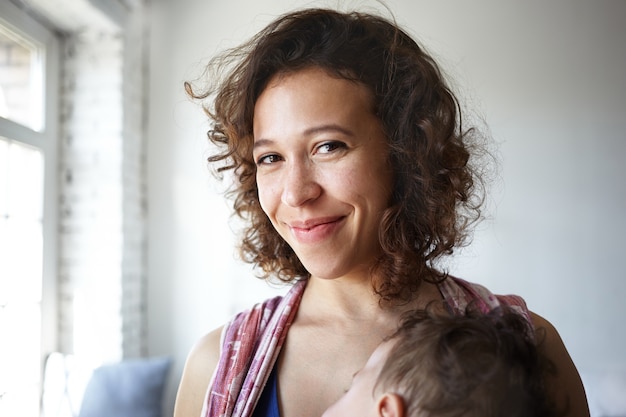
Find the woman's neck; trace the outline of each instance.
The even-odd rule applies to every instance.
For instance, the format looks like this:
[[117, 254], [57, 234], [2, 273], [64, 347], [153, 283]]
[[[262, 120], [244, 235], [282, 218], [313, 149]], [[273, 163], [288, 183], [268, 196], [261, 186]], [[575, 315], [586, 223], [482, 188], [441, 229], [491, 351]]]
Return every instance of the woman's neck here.
[[429, 285], [423, 285], [415, 295], [413, 300], [406, 303], [398, 304], [381, 302], [380, 296], [376, 294], [370, 279], [359, 280], [339, 278], [335, 279], [326, 279], [311, 277], [307, 282], [300, 308], [301, 318], [308, 317], [312, 320], [335, 322], [341, 321], [356, 324], [360, 322], [372, 324], [377, 322], [381, 324], [390, 323], [397, 324], [400, 315], [410, 309], [420, 308], [423, 299], [433, 300], [433, 288]]
[[372, 320], [390, 318], [393, 322], [397, 322], [398, 317], [406, 311], [421, 308], [425, 308], [428, 303], [438, 300], [443, 300], [438, 285], [423, 281], [411, 300], [405, 302], [381, 301], [380, 297], [374, 290], [371, 279], [358, 280], [341, 278], [333, 279], [326, 279], [309, 277], [302, 301], [304, 309], [308, 311], [307, 305], [311, 302], [312, 310], [319, 317], [327, 317], [331, 319], [335, 317], [357, 320]]

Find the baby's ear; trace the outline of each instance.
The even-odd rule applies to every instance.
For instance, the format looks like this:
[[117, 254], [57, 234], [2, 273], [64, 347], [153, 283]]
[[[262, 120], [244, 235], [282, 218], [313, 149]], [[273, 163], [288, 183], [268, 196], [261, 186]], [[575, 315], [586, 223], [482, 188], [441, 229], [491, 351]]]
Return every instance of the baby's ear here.
[[405, 417], [405, 409], [404, 402], [401, 396], [397, 394], [391, 393], [383, 393], [379, 398], [377, 404], [378, 417]]

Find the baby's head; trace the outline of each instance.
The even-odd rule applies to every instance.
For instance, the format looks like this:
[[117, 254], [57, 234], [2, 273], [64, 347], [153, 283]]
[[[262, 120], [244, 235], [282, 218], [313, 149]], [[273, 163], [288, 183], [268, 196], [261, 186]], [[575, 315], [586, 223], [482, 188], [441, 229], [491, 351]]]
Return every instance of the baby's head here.
[[424, 311], [416, 311], [405, 317], [398, 331], [376, 349], [362, 370], [355, 374], [351, 388], [341, 399], [327, 410], [323, 417], [357, 416], [414, 417], [442, 417], [446, 416], [491, 417], [506, 415], [510, 417], [544, 417], [552, 415], [545, 392], [544, 381], [547, 363], [536, 347], [532, 329], [526, 319], [514, 312], [498, 310], [488, 314], [469, 313], [465, 316], [455, 317]]

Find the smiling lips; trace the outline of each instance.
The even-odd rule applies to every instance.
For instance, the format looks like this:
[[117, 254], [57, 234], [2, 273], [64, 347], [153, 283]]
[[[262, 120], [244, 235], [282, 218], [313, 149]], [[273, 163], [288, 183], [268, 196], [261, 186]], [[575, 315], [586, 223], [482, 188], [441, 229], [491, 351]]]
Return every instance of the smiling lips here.
[[292, 222], [288, 224], [292, 234], [298, 242], [305, 244], [317, 243], [325, 239], [331, 235], [343, 224], [344, 216], [336, 216], [330, 217], [313, 219], [302, 222]]

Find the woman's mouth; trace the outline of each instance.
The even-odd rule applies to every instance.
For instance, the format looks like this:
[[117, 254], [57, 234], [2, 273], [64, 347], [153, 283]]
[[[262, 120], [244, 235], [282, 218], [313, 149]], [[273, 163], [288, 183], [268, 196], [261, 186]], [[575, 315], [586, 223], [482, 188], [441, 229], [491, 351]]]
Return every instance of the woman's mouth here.
[[299, 243], [308, 244], [318, 243], [333, 235], [341, 226], [345, 218], [344, 216], [332, 216], [334, 217], [329, 217], [310, 219], [303, 221], [296, 221], [289, 223], [289, 227], [292, 234]]

